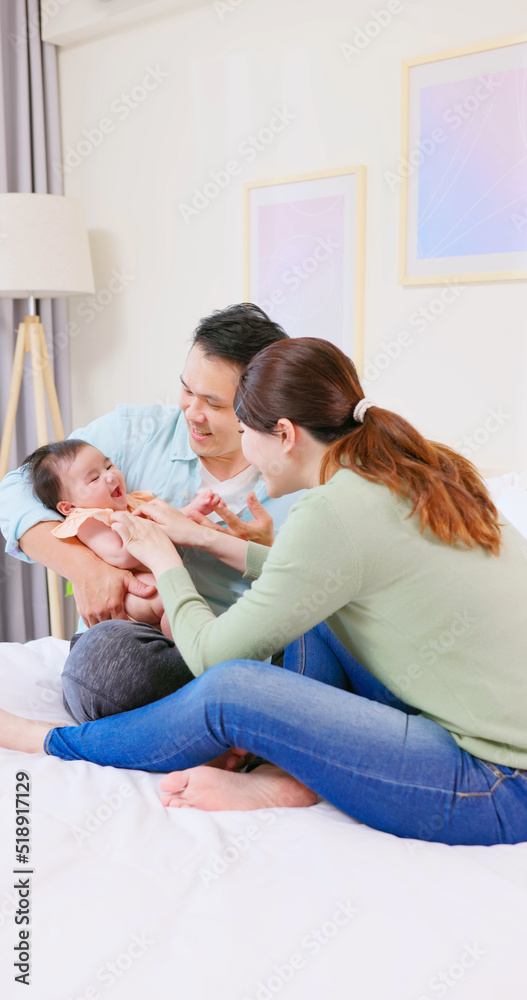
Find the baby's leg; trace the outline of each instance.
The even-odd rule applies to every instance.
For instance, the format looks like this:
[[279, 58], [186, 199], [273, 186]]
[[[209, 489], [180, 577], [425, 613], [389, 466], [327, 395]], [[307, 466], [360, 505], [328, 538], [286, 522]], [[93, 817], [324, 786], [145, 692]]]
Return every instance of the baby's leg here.
[[[158, 617], [159, 622], [158, 626], [165, 637], [173, 640], [173, 637], [167, 616], [160, 595], [156, 592], [153, 597], [149, 599], [153, 611]], [[155, 584], [155, 579], [152, 575], [152, 579]], [[147, 576], [149, 574], [143, 574], [143, 576]], [[144, 578], [142, 582], [147, 582]]]
[[[154, 614], [158, 617], [158, 626], [166, 638], [173, 639], [173, 637], [166, 613], [160, 596], [157, 591], [149, 601]], [[151, 573], [142, 571], [135, 574], [142, 582], [155, 585], [156, 583], [155, 577]]]
[[[128, 592], [125, 596], [124, 607], [129, 618], [135, 621], [155, 626], [160, 629], [166, 637], [172, 639], [172, 634], [160, 595], [156, 592], [151, 598], [141, 598]], [[156, 585], [156, 580], [151, 572], [139, 571], [134, 574], [138, 580], [149, 585]]]
[[158, 629], [160, 625], [160, 617], [153, 606], [153, 598], [141, 598], [133, 594], [127, 593], [124, 600], [124, 609], [129, 619], [133, 621], [155, 626]]
[[159, 627], [164, 636], [170, 639], [173, 639], [173, 635], [170, 626], [168, 618], [164, 610], [163, 611], [160, 621]]

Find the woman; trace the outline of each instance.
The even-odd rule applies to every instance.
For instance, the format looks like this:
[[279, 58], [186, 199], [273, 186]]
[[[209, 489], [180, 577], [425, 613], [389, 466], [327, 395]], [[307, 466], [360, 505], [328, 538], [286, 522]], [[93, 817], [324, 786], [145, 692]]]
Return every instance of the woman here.
[[[356, 819], [397, 835], [460, 844], [513, 843], [527, 839], [527, 751], [525, 651], [527, 647], [527, 567], [521, 537], [509, 523], [498, 525], [498, 515], [474, 466], [445, 446], [427, 441], [403, 419], [366, 401], [352, 363], [330, 343], [310, 338], [277, 342], [257, 355], [242, 377], [236, 400], [246, 458], [261, 469], [270, 497], [305, 489], [270, 550], [191, 522], [159, 500], [115, 519], [114, 527], [131, 553], [153, 571], [178, 646], [197, 680], [153, 705], [72, 728], [23, 721], [3, 713], [1, 742], [13, 748], [110, 765], [170, 773], [161, 781], [164, 804], [182, 807], [248, 809], [272, 805], [310, 805], [320, 795]], [[241, 599], [217, 620], [195, 590], [173, 543], [202, 546], [256, 581]], [[352, 691], [259, 662], [323, 621], [327, 623], [308, 635], [323, 670], [329, 657], [351, 681]], [[230, 749], [242, 747], [270, 761], [245, 775], [202, 766]], [[355, 657], [386, 696], [362, 688]]]

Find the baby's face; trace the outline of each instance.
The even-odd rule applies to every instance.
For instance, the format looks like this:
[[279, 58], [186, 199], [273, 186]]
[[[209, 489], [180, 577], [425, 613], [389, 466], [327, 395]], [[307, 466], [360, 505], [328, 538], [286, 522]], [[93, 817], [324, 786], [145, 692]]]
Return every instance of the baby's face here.
[[126, 489], [123, 474], [100, 451], [92, 446], [88, 445], [80, 449], [72, 463], [61, 471], [62, 492], [64, 499], [56, 506], [62, 514], [67, 515], [74, 507], [91, 508], [110, 508], [114, 510], [126, 510]]

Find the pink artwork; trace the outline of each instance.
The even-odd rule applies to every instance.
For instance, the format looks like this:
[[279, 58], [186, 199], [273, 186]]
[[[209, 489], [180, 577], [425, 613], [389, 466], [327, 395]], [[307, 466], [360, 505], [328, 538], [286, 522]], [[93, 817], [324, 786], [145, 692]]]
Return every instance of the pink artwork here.
[[259, 259], [258, 304], [293, 336], [318, 336], [330, 339], [343, 329], [344, 303], [344, 195], [337, 195], [302, 201], [260, 206], [258, 224], [258, 249]]
[[403, 66], [403, 139], [399, 170], [384, 172], [392, 193], [401, 188], [401, 234], [400, 279], [403, 284], [432, 284], [457, 281], [524, 280], [527, 276], [527, 34], [516, 37], [406, 60]]
[[462, 256], [527, 250], [527, 221], [525, 214], [527, 199], [527, 69], [521, 67], [499, 73], [443, 83], [421, 89], [421, 135], [426, 136], [443, 131], [442, 141], [435, 152], [420, 166], [419, 177], [418, 258]]
[[246, 297], [257, 304], [292, 337], [316, 337], [329, 340], [352, 358], [360, 369], [362, 357], [364, 277], [364, 229], [365, 167], [338, 168], [325, 174], [304, 175], [276, 181], [252, 182], [246, 186]]

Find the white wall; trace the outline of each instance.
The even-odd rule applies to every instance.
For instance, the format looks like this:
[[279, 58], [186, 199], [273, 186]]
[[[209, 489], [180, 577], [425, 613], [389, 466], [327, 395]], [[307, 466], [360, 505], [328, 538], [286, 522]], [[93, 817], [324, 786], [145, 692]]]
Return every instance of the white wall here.
[[[244, 181], [361, 163], [367, 166], [367, 226], [365, 359], [372, 361], [385, 343], [407, 328], [409, 315], [438, 296], [437, 288], [403, 288], [397, 284], [398, 194], [390, 191], [383, 172], [397, 169], [400, 149], [400, 63], [405, 58], [521, 32], [525, 25], [524, 0], [406, 0], [402, 11], [364, 51], [346, 61], [339, 44], [352, 41], [354, 25], [363, 26], [385, 3], [357, 0], [243, 0], [228, 10], [210, 3], [190, 11], [155, 17], [149, 23], [60, 50], [60, 89], [64, 152], [107, 118], [109, 134], [65, 174], [65, 193], [83, 199], [92, 235], [97, 287], [106, 290], [114, 269], [132, 275], [123, 291], [101, 295], [100, 313], [80, 312], [79, 302], [71, 302], [71, 357], [75, 427], [110, 409], [118, 402], [177, 401], [179, 375], [192, 330], [200, 316], [243, 298], [242, 188]], [[520, 281], [467, 286], [457, 300], [421, 334], [414, 330], [413, 343], [368, 389], [377, 402], [401, 411], [427, 435], [454, 444], [483, 425], [491, 409], [504, 411], [503, 424], [472, 456], [487, 471], [527, 467], [527, 287]], [[185, 224], [178, 208], [233, 156], [243, 162], [243, 171], [198, 217]], [[296, 118], [251, 164], [237, 153], [241, 140], [268, 123], [274, 108], [285, 108]], [[168, 75], [125, 119], [120, 96], [140, 84], [150, 67]]]
[[81, 43], [88, 39], [119, 31], [124, 27], [154, 18], [168, 11], [202, 5], [208, 0], [40, 0], [42, 36], [44, 40], [60, 46]]

